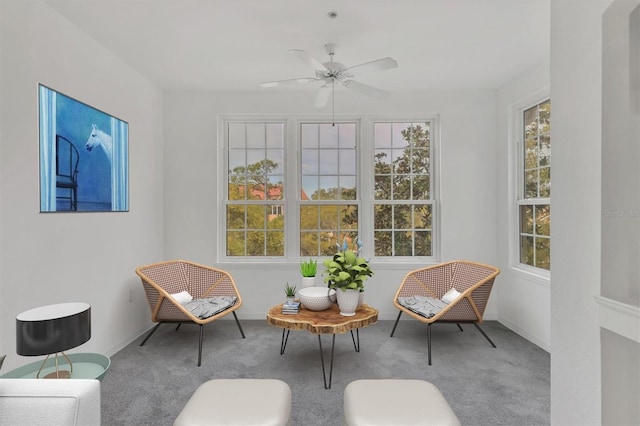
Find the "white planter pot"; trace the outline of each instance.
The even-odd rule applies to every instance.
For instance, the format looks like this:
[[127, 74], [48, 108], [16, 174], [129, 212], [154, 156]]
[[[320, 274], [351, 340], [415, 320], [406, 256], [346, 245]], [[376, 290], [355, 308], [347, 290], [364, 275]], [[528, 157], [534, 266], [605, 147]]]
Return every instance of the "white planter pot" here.
[[364, 298], [364, 292], [359, 292], [358, 307], [359, 307], [363, 304]]
[[358, 305], [360, 294], [358, 290], [349, 289], [345, 290], [340, 289], [336, 289], [337, 302], [340, 310], [340, 314], [344, 316], [351, 316], [355, 315]]
[[301, 289], [302, 288], [303, 288], [315, 286], [316, 282], [316, 277], [302, 277]]

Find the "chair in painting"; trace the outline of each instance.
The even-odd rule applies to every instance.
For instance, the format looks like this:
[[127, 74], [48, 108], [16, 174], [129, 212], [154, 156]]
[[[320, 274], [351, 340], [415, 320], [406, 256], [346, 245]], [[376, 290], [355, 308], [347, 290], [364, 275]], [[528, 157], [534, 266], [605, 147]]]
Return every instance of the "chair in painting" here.
[[199, 325], [198, 367], [201, 365], [203, 336], [203, 326], [232, 313], [243, 339], [245, 336], [235, 311], [241, 307], [242, 299], [234, 281], [230, 274], [222, 270], [188, 261], [179, 260], [161, 262], [139, 267], [134, 271], [141, 278], [151, 313], [152, 321], [158, 323], [147, 335], [139, 346], [143, 346], [162, 323], [178, 323], [177, 330], [182, 323], [193, 323]]
[[56, 134], [56, 188], [68, 190], [68, 195], [57, 193], [55, 198], [69, 201], [69, 209], [76, 211], [78, 206], [77, 192], [78, 186], [78, 172], [79, 154], [77, 149], [68, 139]]
[[403, 312], [417, 320], [427, 324], [428, 362], [431, 366], [431, 325], [437, 322], [443, 322], [456, 323], [461, 332], [460, 323], [472, 323], [495, 349], [496, 346], [479, 325], [483, 320], [484, 313], [496, 276], [501, 272], [498, 268], [491, 266], [463, 260], [456, 260], [411, 271], [405, 276], [394, 297], [394, 306], [400, 310], [391, 333], [392, 338]]

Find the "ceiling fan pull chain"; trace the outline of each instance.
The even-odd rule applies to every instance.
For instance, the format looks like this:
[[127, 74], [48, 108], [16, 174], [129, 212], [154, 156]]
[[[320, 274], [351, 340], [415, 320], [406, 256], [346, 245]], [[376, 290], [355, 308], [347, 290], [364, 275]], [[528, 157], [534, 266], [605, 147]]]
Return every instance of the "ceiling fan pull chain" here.
[[335, 126], [335, 80], [333, 80], [332, 83], [332, 126]]

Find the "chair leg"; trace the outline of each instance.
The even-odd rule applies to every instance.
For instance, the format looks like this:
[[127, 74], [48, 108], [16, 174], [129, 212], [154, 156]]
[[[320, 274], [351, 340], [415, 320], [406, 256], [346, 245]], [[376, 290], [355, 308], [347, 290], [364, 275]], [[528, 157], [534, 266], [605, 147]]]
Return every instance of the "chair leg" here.
[[459, 323], [456, 323], [457, 326], [462, 333], [463, 330]]
[[244, 337], [245, 339], [245, 335], [239, 321], [237, 316], [234, 310], [233, 312], [232, 312], [238, 327], [241, 333], [243, 339]]
[[140, 345], [141, 346], [143, 346], [146, 342], [155, 332], [162, 323], [163, 322], [159, 322], [147, 335], [144, 339]]
[[178, 323], [178, 324], [175, 330], [176, 331], [179, 329], [182, 324], [183, 323]]
[[395, 322], [394, 326], [390, 335], [390, 337], [393, 337], [395, 331], [398, 324], [398, 322], [402, 313], [402, 311], [400, 311]]
[[198, 367], [202, 366], [201, 365], [202, 346], [203, 340], [203, 324], [199, 324], [200, 329], [199, 336], [199, 343], [198, 362]]
[[427, 332], [428, 350], [428, 365], [431, 365], [431, 323], [429, 323], [428, 326]]
[[482, 334], [495, 349], [496, 347], [496, 346], [493, 342], [488, 336], [481, 328], [477, 323], [473, 323], [474, 325]]

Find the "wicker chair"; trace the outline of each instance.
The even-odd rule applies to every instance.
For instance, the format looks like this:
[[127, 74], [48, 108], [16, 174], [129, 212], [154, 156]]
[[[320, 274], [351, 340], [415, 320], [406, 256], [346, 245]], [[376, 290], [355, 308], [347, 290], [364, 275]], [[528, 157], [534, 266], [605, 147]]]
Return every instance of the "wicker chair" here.
[[[139, 346], [144, 345], [162, 323], [178, 323], [177, 330], [182, 323], [194, 323], [200, 325], [198, 357], [198, 366], [201, 365], [203, 334], [203, 326], [230, 313], [233, 314], [243, 339], [245, 336], [235, 311], [241, 307], [242, 299], [232, 277], [226, 271], [183, 260], [173, 260], [161, 262], [139, 267], [134, 271], [141, 278], [151, 312], [152, 321], [158, 323], [147, 335]], [[194, 299], [211, 298], [219, 296], [236, 296], [236, 302], [231, 306], [213, 315], [203, 319], [193, 314], [172, 296], [186, 290]]]
[[[404, 278], [394, 297], [394, 305], [400, 310], [390, 336], [393, 336], [401, 316], [403, 312], [420, 321], [427, 324], [428, 362], [431, 366], [431, 324], [438, 322], [452, 322], [457, 324], [458, 328], [462, 331], [461, 323], [472, 323], [482, 334], [495, 349], [495, 345], [479, 325], [483, 320], [483, 316], [495, 278], [501, 272], [497, 267], [461, 260], [456, 260], [411, 271]], [[403, 297], [420, 296], [441, 299], [452, 287], [461, 292], [460, 296], [429, 317], [420, 314], [400, 304], [398, 298]]]

